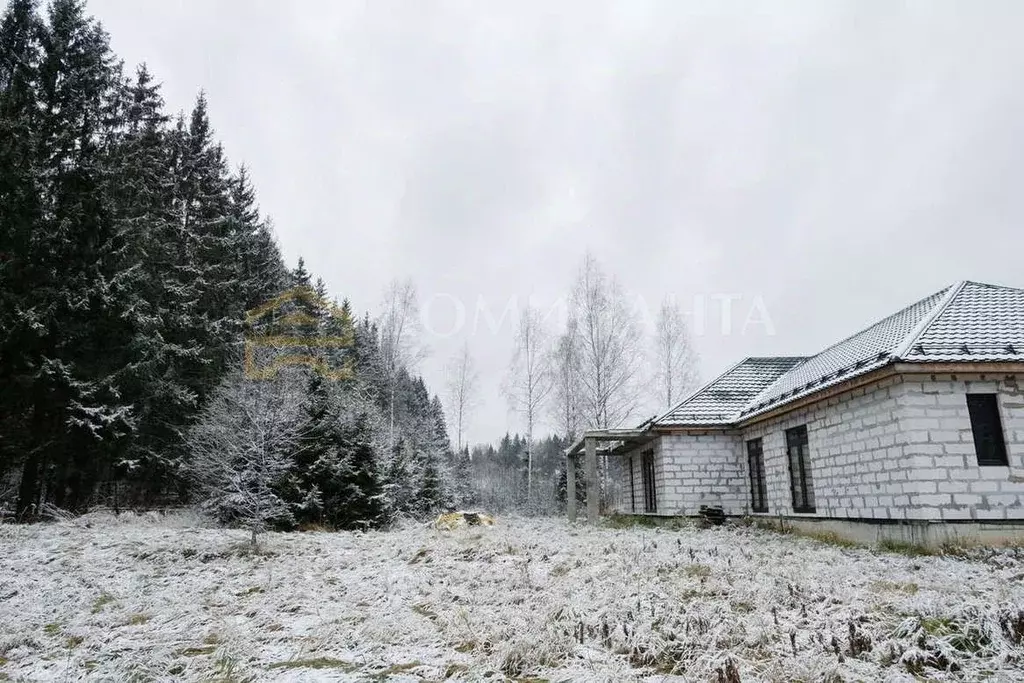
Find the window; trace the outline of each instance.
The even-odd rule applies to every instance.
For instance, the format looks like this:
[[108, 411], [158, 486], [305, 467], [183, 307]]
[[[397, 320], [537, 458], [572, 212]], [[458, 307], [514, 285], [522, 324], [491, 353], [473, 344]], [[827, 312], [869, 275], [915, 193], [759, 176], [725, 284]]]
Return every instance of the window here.
[[630, 493], [631, 503], [631, 512], [636, 512], [636, 501], [635, 478], [635, 470], [634, 472], [635, 458], [630, 455], [629, 464]]
[[966, 398], [978, 462], [979, 466], [1004, 466], [1008, 465], [1007, 453], [1000, 418], [997, 398], [996, 394], [967, 394]]
[[648, 450], [643, 452], [641, 459], [641, 468], [643, 491], [644, 513], [657, 513], [656, 494], [654, 472], [654, 455], [653, 450]]
[[765, 481], [762, 438], [747, 441], [748, 462], [751, 490], [752, 511], [761, 513], [768, 512], [768, 508]]
[[812, 477], [810, 468], [807, 429], [805, 425], [786, 430], [786, 440], [790, 471], [792, 498], [794, 512], [803, 512], [808, 513], [815, 512], [815, 506]]

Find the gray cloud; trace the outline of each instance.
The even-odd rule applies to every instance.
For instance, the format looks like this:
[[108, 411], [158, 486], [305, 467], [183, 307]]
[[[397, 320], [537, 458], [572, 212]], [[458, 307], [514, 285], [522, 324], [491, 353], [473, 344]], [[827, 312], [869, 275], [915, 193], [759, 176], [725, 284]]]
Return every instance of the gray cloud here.
[[[714, 319], [697, 342], [707, 377], [744, 355], [810, 352], [919, 297], [963, 277], [1022, 286], [1022, 170], [1024, 8], [1013, 2], [846, 3], [792, 2], [773, 6], [742, 2], [454, 2], [372, 1], [277, 3], [141, 3], [130, 0], [92, 0], [89, 7], [111, 31], [115, 50], [129, 62], [148, 61], [173, 108], [188, 108], [199, 86], [208, 91], [214, 123], [232, 159], [250, 165], [264, 209], [273, 216], [287, 257], [303, 256], [334, 292], [370, 309], [388, 278], [412, 275], [426, 300], [441, 292], [464, 301], [470, 315], [479, 298], [497, 315], [513, 295], [551, 302], [566, 291], [583, 250], [589, 248], [652, 306], [668, 291], [688, 302], [695, 295], [739, 293], [737, 324], [760, 295], [775, 325], [774, 337], [760, 327], [723, 337]], [[470, 435], [480, 440], [514, 427], [496, 390], [510, 349], [508, 326], [500, 337], [481, 330], [469, 340], [482, 370], [484, 402]], [[422, 367], [437, 390], [443, 363], [462, 341], [460, 337], [430, 339], [433, 355]]]

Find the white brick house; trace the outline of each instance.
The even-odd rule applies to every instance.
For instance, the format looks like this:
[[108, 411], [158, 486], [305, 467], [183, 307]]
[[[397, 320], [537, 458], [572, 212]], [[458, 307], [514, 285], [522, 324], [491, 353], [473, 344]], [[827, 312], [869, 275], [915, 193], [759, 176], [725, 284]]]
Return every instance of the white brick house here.
[[[570, 458], [586, 453], [588, 489], [596, 490], [596, 458], [601, 455], [626, 459], [626, 497], [617, 504], [620, 512], [673, 516], [697, 514], [702, 505], [721, 507], [730, 516], [761, 516], [797, 526], [815, 526], [864, 540], [893, 536], [917, 542], [936, 542], [955, 535], [996, 537], [1024, 535], [1024, 390], [1024, 290], [963, 281], [923, 299], [811, 357], [746, 358], [659, 417], [631, 430], [590, 430], [567, 452]], [[588, 519], [597, 517], [597, 496], [588, 496]]]

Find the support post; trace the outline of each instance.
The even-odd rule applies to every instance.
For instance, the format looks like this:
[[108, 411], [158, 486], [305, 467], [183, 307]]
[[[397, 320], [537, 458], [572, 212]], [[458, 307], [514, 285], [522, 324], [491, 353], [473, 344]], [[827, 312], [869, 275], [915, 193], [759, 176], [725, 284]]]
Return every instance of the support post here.
[[566, 492], [567, 514], [570, 522], [576, 522], [577, 516], [575, 462], [576, 458], [572, 455], [566, 456]]
[[586, 501], [587, 523], [594, 526], [598, 523], [600, 499], [600, 489], [597, 466], [596, 441], [593, 437], [587, 437], [585, 441], [585, 455]]

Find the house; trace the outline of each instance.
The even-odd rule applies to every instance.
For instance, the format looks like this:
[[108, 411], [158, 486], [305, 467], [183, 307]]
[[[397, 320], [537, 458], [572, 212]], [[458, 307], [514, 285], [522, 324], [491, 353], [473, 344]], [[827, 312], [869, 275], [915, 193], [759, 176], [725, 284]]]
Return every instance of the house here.
[[[693, 516], [704, 506], [720, 506], [727, 516], [765, 517], [786, 526], [832, 532], [861, 542], [889, 538], [934, 545], [956, 536], [992, 541], [1024, 537], [1024, 357], [1024, 290], [962, 281], [916, 302], [810, 357], [746, 358], [663, 414], [633, 429], [589, 430], [566, 452], [570, 459], [585, 455], [588, 522], [598, 518], [597, 457], [622, 458], [621, 477], [626, 494], [617, 506], [620, 512], [652, 515]], [[575, 498], [569, 495], [569, 517], [575, 517]], [[566, 484], [575, 492], [575, 475]]]

